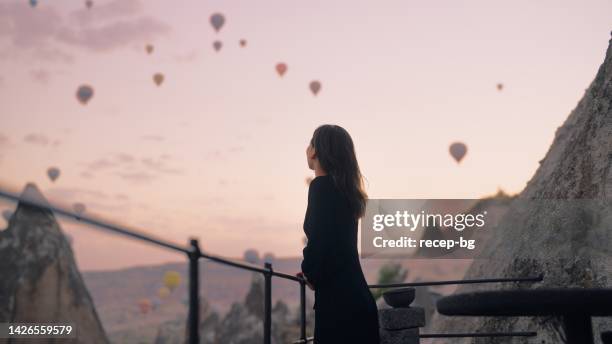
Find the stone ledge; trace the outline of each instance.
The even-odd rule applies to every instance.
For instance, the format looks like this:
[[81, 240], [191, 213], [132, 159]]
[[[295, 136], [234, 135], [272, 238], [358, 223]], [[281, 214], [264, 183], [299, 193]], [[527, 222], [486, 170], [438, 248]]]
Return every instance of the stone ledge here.
[[419, 344], [419, 327], [415, 328], [399, 330], [390, 330], [380, 329], [380, 344]]
[[405, 308], [382, 309], [378, 311], [380, 328], [388, 330], [398, 330], [416, 328], [425, 326], [425, 313], [423, 308], [419, 307], [411, 307]]

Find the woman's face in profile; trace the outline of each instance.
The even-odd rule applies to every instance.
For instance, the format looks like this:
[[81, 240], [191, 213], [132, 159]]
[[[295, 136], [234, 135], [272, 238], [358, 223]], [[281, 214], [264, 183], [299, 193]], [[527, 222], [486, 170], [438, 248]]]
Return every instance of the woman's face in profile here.
[[306, 152], [307, 161], [309, 169], [314, 170], [314, 162], [316, 158], [315, 150], [313, 146], [309, 144], [307, 147]]

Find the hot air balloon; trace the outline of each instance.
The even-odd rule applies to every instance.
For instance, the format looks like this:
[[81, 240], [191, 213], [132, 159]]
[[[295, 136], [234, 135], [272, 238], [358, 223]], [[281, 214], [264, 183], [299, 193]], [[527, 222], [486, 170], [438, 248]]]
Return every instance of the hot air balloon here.
[[249, 249], [244, 252], [243, 259], [248, 262], [252, 264], [259, 264], [260, 262], [259, 253], [254, 249]]
[[60, 170], [56, 167], [51, 167], [47, 169], [47, 174], [49, 178], [52, 182], [54, 182], [56, 181], [60, 174]]
[[245, 47], [247, 45], [247, 41], [245, 39], [241, 39], [239, 42], [239, 44], [241, 47]]
[[164, 274], [164, 279], [163, 277], [164, 285], [170, 290], [168, 291], [173, 291], [174, 289], [180, 285], [181, 277], [179, 273], [175, 271], [169, 271]]
[[222, 42], [220, 41], [214, 41], [213, 44], [214, 49], [218, 52], [222, 47]]
[[270, 252], [266, 253], [265, 253], [263, 257], [263, 262], [266, 263], [274, 264], [275, 260], [275, 255], [272, 253], [268, 253]]
[[10, 222], [9, 221], [13, 214], [13, 211], [9, 210], [4, 210], [2, 213], [2, 217], [4, 218], [6, 222]]
[[149, 54], [151, 54], [153, 52], [154, 48], [155, 47], [151, 44], [147, 44], [145, 47], [146, 52]]
[[315, 80], [315, 81], [310, 82], [309, 87], [312, 93], [316, 96], [319, 92], [321, 88], [321, 84], [320, 82]]
[[498, 91], [502, 91], [504, 86], [502, 83], [498, 83], [496, 86]]
[[32, 8], [36, 7], [38, 3], [38, 1], [36, 0], [30, 0], [29, 3]]
[[93, 96], [94, 95], [94, 91], [92, 87], [88, 85], [81, 85], [77, 90], [76, 96], [80, 103], [84, 105], [86, 105]]
[[86, 0], [85, 3], [87, 9], [91, 9], [93, 5], [93, 1], [91, 0]]
[[143, 298], [138, 301], [138, 305], [139, 309], [142, 314], [146, 314], [150, 311], [152, 307], [152, 303], [151, 302], [148, 298]]
[[210, 18], [210, 22], [216, 32], [219, 32], [225, 22], [225, 18], [223, 14], [219, 13], [214, 13]]
[[78, 202], [73, 204], [73, 209], [77, 215], [82, 215], [86, 210], [86, 206], [82, 203], [81, 203]]
[[167, 287], [163, 287], [158, 290], [158, 296], [162, 299], [166, 298], [171, 292], [171, 290]]
[[276, 64], [275, 68], [280, 77], [281, 77], [286, 73], [287, 69], [288, 68], [286, 64], [281, 62]]
[[159, 299], [155, 298], [154, 298], [151, 303], [151, 309], [154, 310], [158, 309], [161, 305], [161, 301]]
[[460, 163], [462, 159], [463, 159], [467, 152], [467, 146], [463, 143], [459, 142], [455, 142], [450, 145], [449, 150], [451, 156], [455, 159], [457, 163]]
[[158, 86], [160, 86], [163, 82], [165, 78], [163, 74], [161, 73], [156, 73], [155, 75], [154, 73], [153, 79], [154, 83]]

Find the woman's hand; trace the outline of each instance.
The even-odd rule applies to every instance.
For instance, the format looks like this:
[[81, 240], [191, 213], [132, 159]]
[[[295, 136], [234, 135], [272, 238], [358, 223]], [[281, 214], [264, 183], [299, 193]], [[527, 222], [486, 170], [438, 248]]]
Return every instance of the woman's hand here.
[[306, 285], [312, 290], [314, 291], [314, 285], [308, 281], [308, 280], [304, 274], [303, 272], [300, 272], [296, 273], [296, 275], [297, 277], [302, 279], [306, 281]]

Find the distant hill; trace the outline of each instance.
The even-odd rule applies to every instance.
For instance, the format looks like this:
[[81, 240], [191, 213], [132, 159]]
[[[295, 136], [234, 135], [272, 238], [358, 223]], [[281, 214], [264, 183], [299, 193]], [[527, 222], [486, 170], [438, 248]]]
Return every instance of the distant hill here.
[[[91, 294], [105, 329], [115, 343], [119, 340], [123, 332], [143, 331], [154, 337], [158, 326], [165, 322], [187, 317], [187, 306], [183, 303], [187, 300], [186, 277], [187, 266], [184, 262], [151, 266], [144, 266], [112, 271], [83, 272], [83, 278]], [[210, 262], [203, 262], [201, 269], [202, 294], [213, 309], [221, 313], [226, 313], [234, 302], [242, 302], [251, 283], [252, 273]], [[401, 263], [409, 269], [408, 280], [429, 280], [460, 279], [469, 265], [470, 260], [405, 260]], [[299, 301], [299, 286], [294, 282], [275, 278], [273, 282], [273, 301], [282, 300], [292, 308], [297, 306]], [[159, 300], [158, 291], [163, 285], [163, 276], [166, 271], [178, 271], [182, 277], [181, 285], [165, 299]], [[387, 261], [379, 259], [370, 259], [361, 261], [367, 280], [371, 283], [376, 283], [379, 267]], [[274, 270], [290, 273], [298, 272], [301, 258], [275, 259]], [[137, 302], [145, 297], [155, 303], [159, 302], [157, 308], [146, 314], [141, 313]], [[453, 285], [435, 290], [442, 293], [448, 293], [454, 290]], [[307, 299], [312, 302], [313, 296], [310, 290]]]

